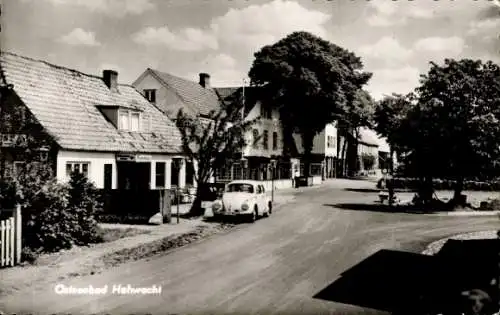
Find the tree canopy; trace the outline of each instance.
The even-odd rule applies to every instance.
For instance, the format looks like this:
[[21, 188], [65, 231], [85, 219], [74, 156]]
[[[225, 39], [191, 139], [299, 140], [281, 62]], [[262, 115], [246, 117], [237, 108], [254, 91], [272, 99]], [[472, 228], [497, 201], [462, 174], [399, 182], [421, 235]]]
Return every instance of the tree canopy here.
[[279, 109], [285, 134], [297, 131], [301, 136], [303, 141], [306, 166], [304, 170], [309, 171], [307, 157], [311, 153], [314, 136], [325, 128], [326, 124], [345, 117], [358, 92], [371, 77], [371, 73], [362, 72], [363, 65], [360, 58], [353, 53], [341, 47], [306, 32], [294, 32], [275, 43], [264, 47], [254, 55], [255, 59], [249, 73], [252, 85], [261, 87], [266, 101]]
[[404, 163], [407, 171], [428, 179], [437, 177], [456, 180], [455, 199], [460, 195], [465, 179], [486, 178], [499, 175], [500, 147], [500, 67], [490, 61], [486, 62], [468, 59], [456, 60], [446, 58], [442, 65], [431, 62], [430, 70], [421, 79], [420, 86], [416, 88], [413, 97], [394, 96], [384, 99], [380, 104], [375, 116], [379, 133], [388, 137], [390, 144], [406, 155]]

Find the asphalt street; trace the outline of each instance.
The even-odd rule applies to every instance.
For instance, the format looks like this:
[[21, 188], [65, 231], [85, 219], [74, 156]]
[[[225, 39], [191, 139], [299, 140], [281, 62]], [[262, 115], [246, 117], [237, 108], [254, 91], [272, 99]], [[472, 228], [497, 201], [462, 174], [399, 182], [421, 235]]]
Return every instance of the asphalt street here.
[[[162, 286], [161, 294], [151, 295], [118, 295], [109, 293], [104, 295], [57, 295], [52, 285], [42, 290], [26, 290], [15, 295], [0, 298], [0, 309], [7, 313], [51, 314], [55, 313], [74, 314], [147, 314], [386, 314], [379, 310], [313, 298], [315, 294], [339, 278], [341, 274], [381, 249], [401, 250], [415, 252], [423, 250], [426, 244], [442, 237], [464, 232], [496, 229], [500, 227], [498, 217], [439, 217], [420, 214], [394, 213], [380, 212], [371, 207], [364, 210], [363, 205], [372, 203], [377, 197], [376, 193], [345, 190], [345, 185], [373, 188], [374, 183], [346, 182], [340, 185], [336, 182], [326, 183], [321, 188], [303, 188], [294, 203], [277, 209], [270, 218], [263, 218], [252, 224], [242, 224], [230, 231], [173, 251], [166, 255], [122, 265], [99, 274], [60, 282], [66, 286], [83, 287], [89, 286], [98, 287], [120, 284], [135, 287]], [[337, 205], [347, 203], [360, 205], [354, 210], [349, 210]]]

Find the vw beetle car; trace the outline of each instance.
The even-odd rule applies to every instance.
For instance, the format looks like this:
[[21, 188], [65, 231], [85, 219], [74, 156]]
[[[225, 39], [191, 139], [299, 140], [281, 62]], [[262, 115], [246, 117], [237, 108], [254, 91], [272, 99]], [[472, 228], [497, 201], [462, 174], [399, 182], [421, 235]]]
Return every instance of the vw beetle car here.
[[256, 181], [244, 180], [235, 180], [237, 181], [232, 181], [226, 185], [222, 198], [215, 201], [212, 205], [212, 210], [215, 217], [232, 216], [244, 217], [250, 220], [250, 222], [255, 222], [260, 216], [268, 217], [272, 212], [272, 203], [271, 199], [266, 192], [264, 186], [260, 183]]

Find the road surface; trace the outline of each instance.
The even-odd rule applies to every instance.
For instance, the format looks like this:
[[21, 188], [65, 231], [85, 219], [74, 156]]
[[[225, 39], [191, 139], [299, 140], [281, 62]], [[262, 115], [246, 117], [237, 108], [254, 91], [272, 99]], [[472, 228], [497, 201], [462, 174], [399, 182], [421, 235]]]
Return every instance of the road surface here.
[[[55, 294], [53, 284], [41, 290], [33, 289], [0, 299], [0, 309], [7, 313], [51, 314], [55, 313], [74, 314], [238, 314], [386, 314], [378, 310], [312, 298], [313, 296], [338, 278], [345, 271], [381, 249], [391, 249], [417, 252], [424, 249], [426, 243], [453, 234], [499, 228], [498, 217], [438, 217], [419, 214], [393, 213], [359, 210], [349, 210], [334, 206], [343, 203], [369, 203], [376, 199], [376, 193], [348, 191], [338, 184], [328, 182], [319, 188], [307, 188], [297, 196], [296, 203], [285, 208], [277, 209], [270, 218], [262, 219], [253, 224], [242, 224], [234, 230], [176, 250], [164, 256], [125, 264], [96, 275], [68, 280], [62, 280], [62, 285], [78, 287], [99, 287], [119, 284], [137, 287], [162, 286], [161, 295], [118, 295], [114, 294], [69, 296]], [[348, 183], [359, 186], [365, 184], [353, 181]]]

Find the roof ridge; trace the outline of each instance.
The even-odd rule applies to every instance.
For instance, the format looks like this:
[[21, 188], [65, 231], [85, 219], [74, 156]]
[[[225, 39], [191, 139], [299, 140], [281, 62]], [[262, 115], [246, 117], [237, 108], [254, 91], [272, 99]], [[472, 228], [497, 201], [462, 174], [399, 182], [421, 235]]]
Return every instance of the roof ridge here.
[[[102, 77], [97, 75], [85, 73], [79, 70], [73, 69], [68, 67], [57, 65], [55, 64], [42, 59], [37, 59], [32, 57], [28, 57], [24, 55], [19, 54], [7, 51], [1, 50], [1, 54], [5, 54], [13, 56], [27, 60], [34, 62], [41, 63], [43, 63], [51, 67], [58, 69], [67, 70], [71, 72], [74, 72], [81, 75], [93, 78], [102, 79]], [[131, 84], [125, 84], [119, 83], [118, 85], [126, 86]]]
[[[178, 93], [177, 89], [176, 89], [168, 84], [159, 74], [165, 74], [173, 76], [173, 75], [159, 71], [156, 70], [151, 68], [148, 68], [155, 76], [162, 83], [170, 88], [175, 91], [175, 93], [182, 101], [192, 112], [196, 113], [199, 111], [191, 105], [188, 100], [187, 100], [179, 93]], [[185, 80], [188, 81], [190, 80]]]

